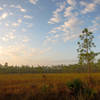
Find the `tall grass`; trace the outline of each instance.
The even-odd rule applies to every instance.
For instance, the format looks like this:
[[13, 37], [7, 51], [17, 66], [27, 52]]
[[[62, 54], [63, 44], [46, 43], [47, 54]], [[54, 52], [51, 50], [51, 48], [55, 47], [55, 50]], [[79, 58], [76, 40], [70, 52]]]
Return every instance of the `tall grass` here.
[[[99, 97], [100, 89], [100, 73], [98, 73], [92, 74], [92, 85], [93, 91], [92, 89], [88, 87], [88, 74], [84, 73], [78, 74], [75, 73], [71, 74], [5, 74], [0, 75], [0, 100], [100, 100], [100, 95]], [[76, 96], [73, 95], [72, 96], [74, 89], [76, 94], [77, 92], [77, 99]], [[74, 88], [71, 90], [70, 84], [74, 84]], [[88, 99], [86, 98], [88, 93], [92, 94], [91, 95]], [[82, 91], [83, 87], [86, 94], [83, 95]], [[76, 79], [76, 78], [80, 80], [72, 81]], [[82, 88], [81, 90], [79, 89]], [[93, 93], [93, 98], [92, 96]]]

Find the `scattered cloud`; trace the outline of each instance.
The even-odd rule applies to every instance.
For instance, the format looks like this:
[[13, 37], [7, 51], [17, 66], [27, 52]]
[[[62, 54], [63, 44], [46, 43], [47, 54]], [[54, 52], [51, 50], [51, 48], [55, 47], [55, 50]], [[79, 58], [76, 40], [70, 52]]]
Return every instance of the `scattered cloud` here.
[[100, 17], [99, 16], [95, 17], [96, 18], [92, 21], [92, 25], [88, 28], [93, 32], [99, 31], [100, 27]]
[[29, 0], [30, 3], [34, 5], [36, 4], [38, 0]]
[[22, 19], [18, 19], [18, 23], [22, 23]]
[[74, 13], [71, 12], [73, 9], [74, 8], [70, 6], [66, 8], [64, 13], [64, 17], [70, 16]]
[[16, 8], [20, 9], [21, 12], [25, 12], [28, 11], [21, 6], [22, 5], [18, 5], [14, 8]]
[[6, 42], [7, 41], [15, 39], [15, 37], [16, 37], [14, 33], [10, 32], [12, 33], [9, 33], [2, 37], [2, 40]]
[[24, 43], [29, 42], [29, 38], [25, 36], [24, 35], [24, 39], [22, 40]]
[[96, 6], [97, 5], [93, 2], [94, 3], [89, 3], [82, 1], [81, 0], [80, 4], [85, 7], [81, 12], [81, 13], [85, 14], [91, 12], [93, 12], [95, 10]]
[[67, 3], [72, 6], [75, 6], [76, 4], [76, 0], [67, 0]]
[[64, 2], [60, 4], [60, 7], [56, 9], [57, 10], [53, 12], [53, 16], [52, 17], [48, 22], [50, 24], [59, 23], [60, 22], [60, 18], [59, 13], [63, 11], [65, 7], [66, 3], [67, 2]]
[[14, 22], [13, 24], [12, 22], [12, 26], [17, 27], [19, 26], [19, 23]]
[[0, 16], [0, 20], [4, 19], [8, 17], [8, 13], [4, 13]]
[[26, 15], [24, 15], [24, 18], [28, 19], [32, 19], [32, 16]]
[[20, 11], [25, 13], [27, 10], [25, 9], [20, 5], [12, 5], [14, 4], [10, 5], [9, 7], [19, 9]]
[[19, 10], [22, 12], [26, 12], [26, 9], [22, 8]]
[[[79, 12], [77, 12], [77, 5], [76, 7], [77, 3], [76, 0], [67, 0], [67, 2], [68, 6], [63, 8], [64, 9], [64, 13], [63, 16], [65, 17], [64, 21], [62, 25], [57, 25], [59, 26], [53, 28], [53, 30], [52, 28], [50, 32], [47, 33], [49, 33], [48, 36], [46, 36], [46, 38], [45, 42], [48, 43], [46, 42], [50, 42], [54, 43], [58, 41], [56, 40], [63, 40], [65, 42], [69, 40], [71, 40], [77, 38], [81, 32], [81, 25], [85, 24], [84, 23], [79, 17], [78, 18]], [[52, 34], [52, 36], [50, 35], [49, 34]]]
[[9, 24], [7, 23], [4, 24], [6, 25], [4, 26], [9, 27]]

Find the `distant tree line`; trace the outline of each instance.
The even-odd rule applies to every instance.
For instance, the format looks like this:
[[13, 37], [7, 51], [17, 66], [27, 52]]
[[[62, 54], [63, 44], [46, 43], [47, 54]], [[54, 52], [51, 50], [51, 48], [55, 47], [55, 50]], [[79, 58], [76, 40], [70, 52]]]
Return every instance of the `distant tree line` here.
[[[44, 66], [38, 66], [40, 65], [36, 66], [23, 65], [21, 66], [9, 66], [8, 63], [3, 64], [5, 65], [0, 64], [0, 73], [13, 73], [11, 74], [18, 73], [71, 73], [75, 72], [80, 73], [86, 73], [89, 71], [87, 70], [88, 68], [86, 65], [82, 66], [79, 64], [75, 64], [71, 65], [73, 64], [68, 65], [64, 65], [63, 64], [61, 65]], [[96, 63], [92, 64], [91, 68], [92, 72], [100, 72], [100, 58]]]

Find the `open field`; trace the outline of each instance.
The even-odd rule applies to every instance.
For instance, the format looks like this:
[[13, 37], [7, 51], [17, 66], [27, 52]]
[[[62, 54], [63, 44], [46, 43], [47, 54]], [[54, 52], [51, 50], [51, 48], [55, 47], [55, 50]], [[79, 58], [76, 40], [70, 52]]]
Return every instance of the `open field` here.
[[[6, 96], [8, 98], [7, 100], [39, 100], [37, 99], [27, 99], [32, 93], [32, 95], [36, 95], [40, 93], [41, 92], [46, 93], [51, 91], [55, 93], [59, 91], [60, 90], [65, 89], [66, 85], [67, 82], [74, 79], [78, 79], [77, 78], [82, 80], [83, 82], [87, 84], [88, 80], [88, 74], [84, 73], [79, 74], [73, 73], [74, 74], [69, 73], [71, 74], [0, 74], [0, 100], [5, 100]], [[100, 73], [93, 73], [92, 76], [94, 83], [92, 84], [94, 84], [93, 88], [97, 91], [100, 91]], [[51, 88], [49, 89], [46, 88], [42, 86], [47, 85], [48, 88]], [[20, 99], [16, 98], [19, 96], [21, 96], [18, 98], [22, 98], [22, 97], [25, 99]], [[10, 95], [14, 95], [12, 96], [13, 98], [11, 99]], [[16, 95], [17, 97], [14, 97]], [[46, 92], [44, 91], [46, 90]], [[5, 99], [4, 97], [5, 95]]]

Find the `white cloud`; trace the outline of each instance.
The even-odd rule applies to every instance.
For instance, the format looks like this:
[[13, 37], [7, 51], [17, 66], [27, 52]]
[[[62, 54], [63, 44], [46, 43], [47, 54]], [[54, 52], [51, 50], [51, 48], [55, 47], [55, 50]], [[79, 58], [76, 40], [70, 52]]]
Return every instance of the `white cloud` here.
[[18, 23], [22, 23], [22, 19], [18, 19]]
[[53, 17], [47, 22], [50, 24], [59, 23], [60, 21], [59, 13], [63, 11], [65, 7], [66, 3], [64, 1], [61, 5], [60, 3], [60, 7], [56, 9], [57, 10], [53, 12]]
[[99, 31], [100, 27], [100, 17], [98, 16], [96, 17], [95, 18], [92, 22], [92, 24], [89, 28], [89, 30], [91, 30], [93, 32]]
[[72, 8], [74, 7], [70, 6], [66, 8], [64, 13], [64, 17], [70, 16], [74, 13], [70, 12], [74, 9]]
[[59, 26], [60, 27], [56, 27], [54, 28], [49, 32], [47, 32], [51, 34], [52, 32], [54, 34], [58, 32], [56, 31], [59, 31], [63, 28]]
[[47, 45], [49, 42], [54, 44], [55, 43], [57, 42], [60, 36], [58, 34], [54, 34], [51, 36], [46, 36], [46, 38], [44, 42], [44, 45]]
[[16, 8], [20, 10], [20, 11], [25, 13], [27, 10], [22, 7], [21, 5], [16, 5], [18, 6], [14, 5], [10, 5], [11, 8]]
[[2, 40], [6, 42], [7, 41], [15, 39], [16, 35], [15, 37], [14, 33], [10, 32], [12, 33], [9, 33], [2, 37]]
[[28, 19], [32, 19], [32, 16], [26, 15], [24, 15], [24, 18]]
[[67, 0], [67, 3], [72, 6], [75, 6], [76, 4], [76, 0]]
[[[68, 33], [70, 34], [66, 33], [65, 33], [63, 37], [64, 42], [67, 42], [65, 41], [76, 39], [78, 36], [79, 38], [80, 33], [76, 34], [72, 34]], [[70, 31], [69, 30], [69, 32], [70, 32]]]
[[74, 39], [78, 37], [81, 31], [81, 27], [80, 27], [83, 23], [83, 21], [82, 21], [76, 17], [71, 17], [67, 22], [66, 20], [62, 26], [61, 24], [62, 29], [60, 30], [63, 32], [62, 37], [64, 41], [65, 42], [69, 40]]
[[8, 13], [4, 13], [0, 16], [0, 20], [4, 19], [8, 17]]
[[4, 26], [9, 27], [9, 24], [7, 23], [4, 24], [6, 25]]
[[28, 1], [34, 5], [36, 4], [38, 0], [30, 0]]
[[72, 29], [76, 27], [78, 27], [76, 26], [80, 24], [80, 23], [79, 19], [75, 17], [70, 18], [67, 22], [66, 20], [64, 23], [64, 28], [67, 28]]
[[53, 28], [49, 33], [53, 33], [51, 37], [49, 34], [46, 38], [45, 42], [48, 43], [46, 42], [51, 42], [54, 43], [58, 41], [56, 40], [63, 40], [65, 42], [69, 40], [71, 40], [77, 38], [81, 32], [81, 27], [79, 27], [83, 24], [83, 20], [82, 22], [78, 17], [74, 16], [70, 16], [70, 18], [68, 18], [65, 22], [64, 20], [64, 24], [63, 24], [58, 27]]
[[94, 11], [96, 7], [96, 3], [92, 2], [94, 3], [89, 3], [82, 1], [81, 0], [80, 4], [85, 7], [81, 12], [81, 13], [86, 14], [90, 12], [93, 12]]
[[75, 16], [79, 15], [78, 14], [78, 12], [73, 12], [71, 11], [75, 11], [77, 7], [76, 3], [77, 4], [78, 3], [74, 0], [67, 0], [67, 3], [70, 5], [66, 7], [64, 13], [64, 17], [67, 17], [65, 18], [70, 17], [74, 15]]
[[17, 27], [22, 23], [22, 19], [18, 19], [17, 22], [13, 22], [12, 25], [12, 26]]
[[14, 22], [13, 24], [12, 22], [12, 26], [17, 27], [19, 26], [19, 23]]
[[21, 13], [22, 12], [26, 12], [26, 9], [22, 8], [20, 8]]
[[59, 39], [60, 41], [63, 40], [65, 42], [69, 40], [72, 40], [77, 38], [81, 32], [81, 26], [85, 24], [84, 23], [80, 18], [79, 16], [78, 18], [79, 13], [78, 10], [79, 12], [77, 5], [78, 1], [77, 3], [76, 0], [67, 0], [68, 6], [63, 8], [64, 9], [65, 9], [63, 16], [65, 17], [63, 21], [63, 24], [59, 25], [58, 26], [53, 28], [50, 32], [47, 33], [49, 33], [46, 37], [45, 43], [46, 42], [50, 42], [54, 43], [58, 41]]

